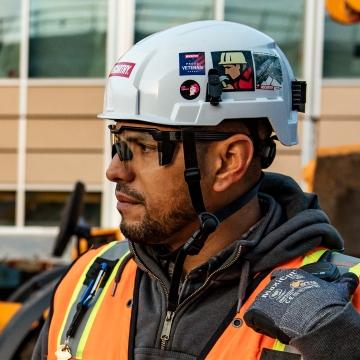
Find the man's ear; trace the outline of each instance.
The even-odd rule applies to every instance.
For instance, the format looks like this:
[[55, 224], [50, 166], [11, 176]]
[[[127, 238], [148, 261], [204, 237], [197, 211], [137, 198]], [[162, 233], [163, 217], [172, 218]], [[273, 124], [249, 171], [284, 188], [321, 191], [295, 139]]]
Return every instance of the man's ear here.
[[215, 179], [213, 185], [213, 191], [220, 192], [224, 191], [244, 177], [249, 167], [254, 155], [254, 148], [253, 143], [249, 136], [245, 134], [236, 134], [225, 140], [218, 143], [215, 163], [216, 169]]

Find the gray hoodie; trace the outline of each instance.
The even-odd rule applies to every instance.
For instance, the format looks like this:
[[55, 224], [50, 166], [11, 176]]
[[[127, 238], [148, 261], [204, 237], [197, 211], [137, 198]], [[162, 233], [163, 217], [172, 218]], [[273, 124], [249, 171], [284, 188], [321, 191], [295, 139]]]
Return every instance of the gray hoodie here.
[[[305, 194], [291, 178], [278, 174], [266, 173], [259, 195], [263, 216], [260, 222], [254, 226], [245, 234], [238, 234], [240, 238], [206, 263], [191, 271], [182, 282], [179, 293], [179, 305], [174, 316], [168, 341], [164, 343], [160, 339], [164, 324], [173, 258], [157, 247], [150, 247], [129, 242], [139, 268], [137, 274], [133, 305], [133, 312], [129, 346], [129, 357], [138, 360], [172, 359], [183, 360], [204, 359], [213, 345], [234, 317], [239, 297], [248, 296], [255, 286], [254, 273], [266, 274], [280, 264], [299, 256], [320, 245], [331, 249], [342, 250], [343, 242], [337, 231], [330, 225], [328, 217], [319, 207], [316, 194]], [[360, 317], [350, 304], [344, 311], [331, 322], [310, 336], [293, 340], [294, 345], [301, 351], [305, 359], [360, 359], [360, 347]], [[43, 359], [42, 355], [46, 354], [47, 327], [46, 326], [38, 342], [33, 359]], [[250, 265], [248, 280], [238, 288], [245, 261]], [[245, 255], [240, 255], [240, 246], [247, 247]], [[337, 346], [346, 342], [353, 345], [346, 347]]]

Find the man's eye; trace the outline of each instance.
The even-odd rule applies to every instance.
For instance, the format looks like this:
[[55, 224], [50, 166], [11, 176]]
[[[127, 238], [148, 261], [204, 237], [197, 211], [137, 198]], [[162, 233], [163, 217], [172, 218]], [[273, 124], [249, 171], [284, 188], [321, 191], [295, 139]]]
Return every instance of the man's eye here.
[[137, 145], [141, 148], [142, 152], [148, 153], [157, 150], [157, 146], [155, 145], [146, 144], [138, 142], [137, 141]]

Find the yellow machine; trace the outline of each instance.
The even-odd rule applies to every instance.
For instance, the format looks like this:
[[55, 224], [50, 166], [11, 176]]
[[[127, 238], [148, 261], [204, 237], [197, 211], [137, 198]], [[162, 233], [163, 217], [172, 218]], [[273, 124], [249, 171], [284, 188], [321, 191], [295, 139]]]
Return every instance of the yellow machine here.
[[360, 249], [358, 239], [358, 235], [360, 231], [360, 224], [356, 218], [360, 211], [360, 145], [349, 145], [347, 146], [324, 148], [318, 148], [316, 160], [309, 163], [304, 172], [304, 177], [307, 183], [309, 191], [317, 193], [320, 199], [320, 204], [330, 218], [331, 222], [338, 230], [344, 238], [347, 254], [358, 257], [360, 256]]
[[356, 23], [360, 21], [360, 0], [327, 0], [326, 4], [326, 8], [329, 15], [334, 21], [344, 24], [348, 25]]

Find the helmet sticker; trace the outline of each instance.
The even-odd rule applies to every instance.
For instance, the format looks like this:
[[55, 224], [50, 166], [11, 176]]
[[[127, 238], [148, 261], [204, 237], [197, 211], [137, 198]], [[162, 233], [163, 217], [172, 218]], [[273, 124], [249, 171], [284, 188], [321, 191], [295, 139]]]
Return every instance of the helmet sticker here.
[[264, 90], [278, 90], [282, 88], [282, 84], [283, 80], [280, 61], [278, 57], [270, 54], [253, 53], [256, 71], [256, 88]]
[[188, 100], [192, 100], [198, 97], [200, 93], [200, 86], [196, 81], [192, 80], [185, 80], [180, 87], [180, 92], [183, 98], [187, 99]]
[[250, 51], [235, 50], [233, 51], [220, 51], [211, 53], [214, 68], [218, 70], [221, 83], [224, 91], [254, 91], [254, 70], [252, 56]]
[[187, 53], [179, 53], [179, 74], [180, 76], [187, 75], [205, 75], [205, 53], [203, 52], [191, 52]]
[[130, 77], [132, 71], [136, 64], [135, 63], [127, 62], [119, 62], [117, 63], [116, 63], [110, 73], [109, 77], [113, 76], [117, 76], [129, 78], [129, 75]]

